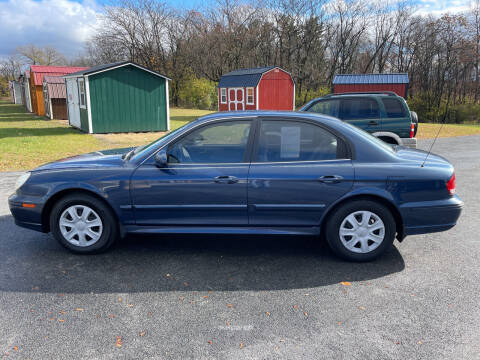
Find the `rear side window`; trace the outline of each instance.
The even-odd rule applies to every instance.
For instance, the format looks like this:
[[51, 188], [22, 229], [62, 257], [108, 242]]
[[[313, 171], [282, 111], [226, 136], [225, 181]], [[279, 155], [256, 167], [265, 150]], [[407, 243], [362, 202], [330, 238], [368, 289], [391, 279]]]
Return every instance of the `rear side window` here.
[[339, 117], [340, 100], [338, 99], [334, 99], [330, 100], [322, 100], [317, 102], [311, 106], [308, 110], [310, 112], [318, 113], [327, 115], [335, 117]]
[[262, 121], [260, 132], [257, 157], [257, 161], [262, 162], [310, 161], [332, 160], [345, 157], [345, 146], [343, 142], [330, 132], [316, 125], [308, 123], [295, 121]]
[[374, 99], [364, 98], [349, 98], [341, 100], [341, 111], [340, 118], [343, 120], [353, 120], [370, 119], [374, 119], [379, 118], [379, 108], [378, 104]]
[[405, 108], [400, 100], [393, 98], [383, 98], [382, 101], [385, 108], [387, 118], [393, 118], [406, 117], [408, 116]]

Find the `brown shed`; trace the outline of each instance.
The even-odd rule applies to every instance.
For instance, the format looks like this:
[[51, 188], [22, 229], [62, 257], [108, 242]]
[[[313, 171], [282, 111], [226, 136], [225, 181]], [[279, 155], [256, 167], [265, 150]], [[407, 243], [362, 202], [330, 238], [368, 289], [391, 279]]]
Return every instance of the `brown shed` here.
[[43, 80], [44, 76], [61, 76], [69, 74], [78, 71], [85, 70], [85, 67], [50, 66], [32, 65], [30, 67], [30, 87], [32, 106], [32, 111], [38, 115], [45, 115], [45, 110], [43, 92]]
[[44, 101], [45, 115], [51, 119], [60, 119], [67, 120], [68, 118], [66, 100], [66, 90], [65, 81], [63, 77], [59, 76], [44, 76], [43, 81], [43, 93]]

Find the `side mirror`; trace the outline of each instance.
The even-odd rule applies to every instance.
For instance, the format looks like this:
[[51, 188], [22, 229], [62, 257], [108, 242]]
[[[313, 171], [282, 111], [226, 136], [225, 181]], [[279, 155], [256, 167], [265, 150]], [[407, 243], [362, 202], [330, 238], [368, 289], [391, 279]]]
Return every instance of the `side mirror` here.
[[168, 163], [167, 149], [161, 149], [160, 151], [155, 154], [155, 165], [160, 168], [167, 167]]

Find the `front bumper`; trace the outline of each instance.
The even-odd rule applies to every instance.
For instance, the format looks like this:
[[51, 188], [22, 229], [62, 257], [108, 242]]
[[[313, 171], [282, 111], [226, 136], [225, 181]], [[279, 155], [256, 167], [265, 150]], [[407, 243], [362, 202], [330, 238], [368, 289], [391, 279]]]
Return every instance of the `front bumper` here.
[[[8, 198], [9, 207], [16, 224], [19, 226], [30, 229], [42, 232], [46, 232], [46, 231], [42, 223], [42, 215], [43, 203], [38, 201], [38, 198], [33, 199], [19, 196], [17, 194], [13, 194]], [[25, 207], [22, 205], [23, 203], [34, 204], [35, 208]]]
[[402, 144], [400, 145], [407, 147], [415, 149], [417, 148], [417, 139], [415, 138], [401, 138]]
[[456, 195], [448, 199], [413, 203], [407, 203], [400, 206], [400, 210], [404, 223], [405, 235], [411, 235], [428, 233], [444, 231], [450, 229], [455, 226], [460, 215], [464, 205], [460, 198]]

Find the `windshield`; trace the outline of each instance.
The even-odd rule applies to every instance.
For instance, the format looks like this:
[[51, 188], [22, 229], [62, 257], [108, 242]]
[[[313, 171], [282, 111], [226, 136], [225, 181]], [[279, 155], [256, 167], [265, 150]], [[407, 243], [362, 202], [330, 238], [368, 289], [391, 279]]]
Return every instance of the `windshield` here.
[[175, 135], [185, 128], [188, 125], [192, 123], [188, 123], [162, 136], [149, 144], [141, 146], [138, 147], [133, 150], [133, 154], [128, 158], [138, 158], [149, 151], [152, 147], [154, 147], [159, 143], [167, 140]]

